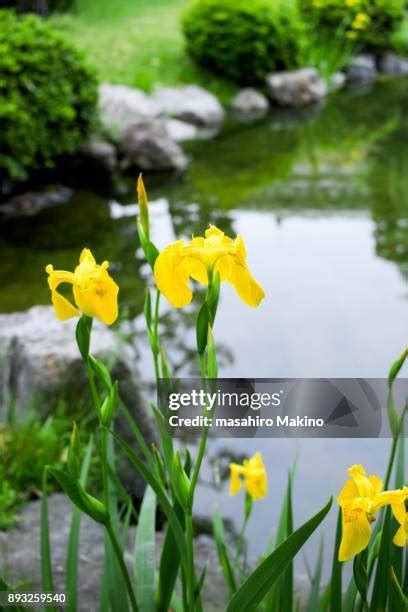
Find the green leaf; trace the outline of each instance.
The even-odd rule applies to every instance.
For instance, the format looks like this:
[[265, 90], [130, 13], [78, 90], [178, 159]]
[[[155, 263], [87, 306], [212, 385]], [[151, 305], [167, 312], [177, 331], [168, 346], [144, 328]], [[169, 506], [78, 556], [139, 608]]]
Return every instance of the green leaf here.
[[375, 611], [380, 610], [385, 610], [388, 596], [390, 557], [390, 550], [392, 538], [391, 521], [391, 510], [389, 506], [387, 506], [384, 514], [379, 553], [371, 603], [371, 609]]
[[[285, 611], [290, 612], [293, 610], [293, 560], [287, 566], [280, 580], [280, 605]], [[292, 497], [292, 480], [291, 473], [289, 470], [286, 497], [286, 537], [289, 537], [293, 531], [293, 520]]]
[[213, 530], [217, 548], [218, 557], [228, 588], [230, 597], [232, 597], [235, 592], [237, 587], [233, 570], [229, 558], [225, 538], [222, 519], [219, 513], [217, 511], [213, 517]]
[[393, 605], [391, 609], [396, 612], [408, 612], [408, 599], [404, 594], [396, 576], [395, 572], [393, 567], [391, 567], [389, 573], [390, 576], [391, 590], [393, 594]]
[[[54, 592], [54, 587], [51, 554], [49, 531], [48, 508], [47, 474], [46, 467], [43, 472], [42, 485], [41, 512], [41, 532], [40, 536], [41, 554], [41, 564], [42, 586], [42, 590], [45, 592]], [[50, 610], [56, 610], [56, 606], [51, 606]]]
[[111, 435], [116, 441], [142, 476], [151, 487], [156, 494], [157, 498], [165, 513], [174, 533], [177, 545], [179, 549], [182, 562], [186, 568], [186, 544], [184, 531], [165, 491], [154, 475], [143, 463], [126, 442], [119, 436], [115, 432], [111, 431]]
[[92, 355], [89, 355], [89, 363], [92, 369], [98, 378], [102, 383], [107, 391], [109, 392], [113, 384], [109, 370], [103, 362]]
[[153, 244], [146, 234], [141, 224], [138, 220], [137, 225], [137, 230], [140, 242], [141, 245], [147, 260], [153, 271], [155, 262], [159, 254], [159, 252], [155, 245]]
[[327, 515], [332, 505], [332, 497], [329, 502], [314, 516], [300, 527], [261, 563], [256, 570], [252, 573], [235, 594], [228, 604], [227, 612], [252, 612], [263, 599], [275, 582], [284, 571], [290, 562]]
[[114, 416], [118, 401], [118, 383], [116, 380], [110, 389], [108, 395], [103, 402], [100, 409], [100, 414], [101, 424], [106, 427], [110, 426], [111, 423]]
[[102, 502], [87, 493], [82, 486], [79, 481], [74, 478], [68, 473], [57, 468], [47, 466], [48, 470], [60, 484], [66, 494], [71, 500], [74, 505], [97, 522], [105, 525], [109, 523], [109, 516], [107, 510]]
[[[80, 508], [74, 507], [71, 520], [71, 524], [68, 543], [66, 570], [66, 592], [70, 594], [67, 599], [66, 612], [75, 612], [77, 609], [77, 582], [78, 564], [79, 542], [81, 515]], [[91, 436], [87, 446], [84, 459], [81, 467], [80, 480], [81, 485], [85, 487], [87, 481], [92, 453], [93, 438]]]
[[[3, 612], [23, 612], [28, 608], [20, 606], [7, 605], [7, 607], [4, 607], [0, 606], [0, 611]], [[0, 592], [3, 591], [13, 592], [13, 590], [0, 576]]]
[[355, 556], [353, 563], [353, 572], [354, 580], [364, 606], [367, 606], [368, 577], [367, 566], [367, 549], [362, 551], [362, 552]]
[[141, 612], [155, 612], [155, 530], [156, 508], [156, 496], [151, 488], [148, 485], [144, 495], [140, 511], [136, 534], [134, 556], [134, 563], [136, 590], [137, 600], [139, 604]]
[[149, 238], [150, 231], [149, 214], [147, 194], [145, 188], [141, 172], [138, 177], [137, 186], [137, 191], [138, 201], [140, 216], [140, 221], [144, 231], [145, 235]]
[[307, 612], [315, 612], [319, 610], [320, 592], [320, 587], [322, 570], [323, 564], [324, 552], [323, 539], [321, 539], [320, 544], [317, 562], [315, 572], [313, 576], [309, 598], [307, 608]]
[[393, 395], [392, 389], [390, 388], [388, 393], [387, 400], [387, 409], [389, 425], [391, 433], [394, 438], [399, 435], [401, 423], [400, 422], [400, 418], [396, 409], [394, 400]]
[[388, 377], [388, 384], [389, 388], [391, 388], [395, 379], [398, 375], [407, 357], [408, 353], [408, 349], [405, 349], [401, 355], [392, 365], [389, 372]]
[[207, 366], [208, 378], [216, 380], [218, 376], [218, 368], [216, 352], [213, 335], [210, 324], [208, 327], [208, 338], [207, 342], [208, 346], [207, 361]]
[[[180, 565], [180, 555], [175, 536], [170, 525], [168, 525], [161, 553], [159, 575], [158, 596], [157, 598], [158, 602], [157, 611], [167, 611], [174, 595], [174, 589]], [[181, 524], [184, 524], [184, 512], [180, 505], [176, 502], [175, 507], [175, 512]]]
[[144, 309], [144, 314], [147, 327], [149, 328], [151, 327], [152, 319], [151, 298], [150, 289], [146, 288], [145, 294]]
[[90, 341], [92, 325], [92, 318], [82, 315], [79, 320], [76, 327], [76, 339], [78, 347], [84, 362], [87, 362], [89, 354], [90, 346]]
[[208, 328], [210, 324], [210, 315], [207, 302], [204, 302], [201, 307], [198, 314], [196, 322], [196, 331], [197, 349], [200, 355], [204, 354], [205, 350], [207, 346], [208, 338]]
[[332, 568], [330, 584], [330, 612], [341, 612], [342, 608], [342, 570], [343, 564], [338, 559], [340, 546], [342, 535], [342, 516], [341, 509], [339, 507], [336, 531], [335, 544], [333, 553]]

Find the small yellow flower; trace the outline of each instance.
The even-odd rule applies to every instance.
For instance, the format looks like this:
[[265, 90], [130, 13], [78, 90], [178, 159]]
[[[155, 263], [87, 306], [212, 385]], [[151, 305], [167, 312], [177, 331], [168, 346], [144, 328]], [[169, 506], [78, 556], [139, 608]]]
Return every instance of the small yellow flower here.
[[234, 495], [239, 492], [242, 486], [242, 480], [243, 480], [245, 488], [254, 501], [260, 499], [267, 495], [267, 476], [265, 467], [262, 460], [261, 453], [257, 452], [254, 456], [249, 459], [244, 460], [242, 465], [234, 463], [230, 463], [230, 473], [231, 477], [229, 494]]
[[[100, 265], [96, 264], [95, 260], [90, 250], [85, 248], [81, 253], [78, 265], [73, 272], [62, 270], [55, 270], [51, 264], [46, 266], [46, 271], [49, 276], [48, 281], [51, 292], [52, 300], [57, 318], [63, 320], [80, 315], [79, 309], [86, 316], [99, 318], [103, 323], [110, 325], [115, 321], [118, 315], [117, 299], [119, 288], [107, 272], [109, 264], [106, 260]], [[57, 288], [62, 283], [70, 283], [73, 287], [73, 295], [75, 306], [58, 292]]]
[[345, 2], [348, 7], [352, 7], [360, 3], [360, 0], [346, 0], [346, 2]]
[[364, 13], [358, 13], [354, 19], [351, 25], [352, 29], [357, 30], [363, 30], [367, 27], [371, 20], [369, 16], [370, 15], [368, 15]]
[[246, 263], [246, 252], [243, 239], [240, 235], [234, 240], [226, 236], [221, 230], [214, 226], [210, 226], [205, 233], [205, 237], [194, 237], [189, 244], [185, 245], [182, 239], [165, 248], [160, 254], [155, 262], [154, 271], [155, 280], [158, 288], [175, 308], [180, 308], [189, 304], [192, 298], [192, 292], [189, 286], [189, 277], [204, 285], [208, 284], [209, 273], [215, 274], [219, 271], [221, 281], [227, 281], [235, 288], [240, 298], [249, 306], [257, 307], [265, 295], [262, 288], [255, 280], [250, 273]]
[[382, 491], [383, 484], [380, 478], [374, 475], [367, 477], [364, 468], [360, 465], [353, 465], [348, 471], [351, 477], [345, 484], [338, 498], [338, 502], [342, 510], [342, 538], [339, 553], [339, 561], [347, 561], [367, 547], [371, 536], [371, 523], [375, 520], [375, 516], [379, 509], [385, 505], [391, 505], [393, 512], [401, 526], [394, 538], [394, 543], [400, 547], [404, 537], [404, 544], [406, 540], [406, 526], [405, 501], [408, 497], [408, 487], [392, 491]]

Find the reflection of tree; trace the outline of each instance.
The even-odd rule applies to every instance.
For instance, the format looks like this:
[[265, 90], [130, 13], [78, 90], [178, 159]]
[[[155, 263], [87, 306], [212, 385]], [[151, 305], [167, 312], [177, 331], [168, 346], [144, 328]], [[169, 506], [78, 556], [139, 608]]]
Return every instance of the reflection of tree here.
[[34, 216], [4, 220], [1, 224], [0, 253], [1, 260], [0, 275], [0, 311], [6, 312], [25, 309], [36, 304], [49, 304], [49, 291], [46, 280], [45, 265], [51, 262], [55, 268], [72, 269], [77, 265], [80, 252], [84, 246], [91, 248], [98, 261], [109, 260], [111, 264], [111, 271], [120, 286], [120, 299], [121, 313], [127, 310], [133, 315], [141, 311], [143, 303], [144, 284], [140, 277], [134, 255], [137, 244], [134, 223], [130, 224], [128, 219], [113, 221], [110, 216], [109, 209], [106, 199], [87, 192], [77, 192], [67, 205], [45, 209]]

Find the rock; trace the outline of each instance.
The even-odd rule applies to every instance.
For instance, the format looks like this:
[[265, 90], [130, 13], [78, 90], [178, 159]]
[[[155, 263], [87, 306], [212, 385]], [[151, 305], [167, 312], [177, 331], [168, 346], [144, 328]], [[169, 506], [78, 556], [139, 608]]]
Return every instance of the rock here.
[[167, 133], [170, 138], [176, 142], [181, 142], [196, 139], [198, 134], [198, 130], [196, 126], [190, 123], [185, 122], [178, 119], [166, 119], [164, 123]]
[[67, 187], [60, 185], [55, 185], [45, 190], [34, 192], [27, 192], [14, 197], [0, 205], [0, 213], [9, 216], [31, 216], [46, 208], [63, 205], [66, 204], [73, 194], [73, 190]]
[[329, 87], [330, 91], [336, 91], [342, 88], [345, 84], [346, 80], [346, 76], [344, 72], [338, 71], [340, 72], [337, 72], [332, 76], [330, 80]]
[[[15, 528], [7, 532], [0, 532], [0, 575], [8, 580], [12, 585], [18, 583], [28, 584], [31, 590], [41, 591], [40, 524], [40, 501], [35, 501], [26, 505]], [[82, 514], [81, 522], [78, 579], [78, 612], [87, 612], [99, 609], [101, 585], [104, 563], [104, 540], [103, 527]], [[56, 592], [65, 592], [65, 574], [67, 543], [69, 534], [72, 511], [72, 504], [63, 493], [50, 495], [48, 506], [52, 563]], [[209, 612], [214, 612], [225, 609], [227, 595], [222, 571], [219, 564], [215, 544], [212, 538], [204, 535], [195, 538], [194, 545], [196, 570], [198, 577], [207, 564], [206, 582], [203, 589], [204, 609]], [[133, 549], [136, 529], [131, 526], [128, 533], [128, 544], [125, 559], [132, 577]], [[159, 532], [156, 536], [156, 563], [159, 568], [160, 553], [165, 534]]]
[[122, 150], [124, 157], [123, 167], [136, 166], [142, 170], [163, 170], [184, 169], [187, 164], [187, 158], [179, 144], [170, 138], [163, 122], [154, 121], [156, 122], [147, 122], [128, 128], [124, 134], [122, 145]]
[[[11, 402], [16, 416], [23, 418], [34, 408], [40, 417], [45, 417], [55, 410], [61, 398], [66, 399], [68, 406], [80, 398], [89, 406], [88, 385], [84, 366], [75, 341], [75, 328], [77, 320], [73, 319], [63, 322], [57, 320], [52, 306], [36, 306], [24, 312], [0, 315], [0, 415], [7, 417]], [[140, 393], [139, 374], [135, 367], [136, 357], [130, 345], [124, 343], [111, 329], [95, 320], [91, 342], [91, 351], [108, 365], [114, 379], [119, 380], [120, 396], [130, 411], [147, 441], [153, 441], [155, 437], [155, 429], [151, 409]], [[144, 489], [144, 483], [127, 463], [122, 461], [121, 479], [126, 489], [137, 497], [141, 497]], [[117, 421], [118, 431], [133, 445], [134, 441], [127, 424], [119, 411]]]
[[386, 52], [382, 57], [380, 63], [380, 72], [381, 72], [387, 75], [408, 75], [408, 57], [401, 56], [396, 54], [392, 52]]
[[99, 88], [99, 110], [100, 120], [104, 129], [112, 136], [120, 140], [126, 130], [139, 123], [162, 116], [162, 108], [150, 97], [140, 90], [122, 85], [113, 85], [106, 83], [102, 83]]
[[94, 135], [83, 148], [83, 153], [99, 166], [109, 171], [113, 171], [117, 164], [117, 159], [116, 150], [113, 144]]
[[275, 102], [282, 106], [298, 107], [319, 102], [324, 99], [328, 92], [328, 88], [324, 80], [320, 78], [318, 71], [313, 68], [304, 68], [299, 70], [287, 72], [283, 72], [271, 74], [266, 77], [266, 84], [269, 97]]
[[268, 112], [269, 106], [268, 98], [253, 88], [246, 88], [239, 91], [232, 101], [231, 106], [232, 110], [240, 117], [256, 118], [264, 116]]
[[348, 81], [349, 81], [353, 84], [364, 84], [371, 83], [377, 78], [377, 73], [375, 57], [369, 54], [362, 54], [355, 57], [347, 68], [346, 76]]
[[191, 85], [179, 88], [165, 87], [157, 87], [153, 94], [153, 99], [163, 110], [168, 115], [192, 124], [205, 127], [218, 126], [224, 119], [225, 113], [218, 99], [212, 94], [200, 87], [195, 85]]

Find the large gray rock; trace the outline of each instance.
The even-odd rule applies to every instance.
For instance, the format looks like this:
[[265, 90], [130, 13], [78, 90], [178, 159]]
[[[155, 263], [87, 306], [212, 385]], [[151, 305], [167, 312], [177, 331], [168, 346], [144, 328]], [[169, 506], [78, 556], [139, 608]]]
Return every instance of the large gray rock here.
[[153, 99], [163, 110], [167, 114], [171, 116], [195, 125], [205, 127], [217, 126], [223, 121], [225, 114], [222, 106], [218, 100], [214, 95], [200, 87], [195, 85], [191, 85], [179, 88], [165, 87], [157, 87], [153, 93]]
[[140, 90], [122, 85], [113, 85], [106, 83], [101, 83], [99, 90], [99, 113], [102, 126], [110, 135], [120, 140], [126, 130], [131, 127], [144, 121], [156, 118], [162, 116], [162, 108], [157, 102]]
[[197, 138], [198, 132], [198, 128], [194, 125], [178, 119], [174, 119], [170, 118], [165, 120], [165, 127], [169, 137], [176, 142], [182, 142], [192, 140]]
[[254, 118], [263, 116], [268, 112], [269, 106], [268, 98], [253, 88], [246, 88], [239, 91], [232, 101], [231, 103], [231, 107], [234, 112], [240, 116]]
[[401, 75], [408, 75], [408, 57], [401, 56], [396, 54], [392, 52], [386, 52], [382, 57], [380, 63], [380, 71], [385, 74], [394, 76]]
[[[11, 584], [22, 583], [28, 586], [26, 590], [41, 591], [40, 522], [40, 501], [28, 503], [23, 510], [17, 525], [9, 533], [0, 532], [0, 576], [6, 577]], [[104, 542], [103, 527], [82, 514], [80, 537], [78, 578], [78, 612], [93, 612], [99, 610], [99, 605], [104, 562]], [[52, 565], [56, 592], [65, 592], [65, 573], [67, 545], [71, 521], [72, 504], [63, 493], [49, 496], [49, 518]], [[222, 571], [219, 565], [214, 541], [207, 536], [201, 535], [195, 538], [194, 547], [197, 576], [201, 575], [203, 568], [207, 565], [206, 581], [203, 589], [204, 609], [209, 612], [217, 612], [225, 609], [227, 595]], [[129, 528], [127, 551], [124, 558], [133, 577], [133, 551], [135, 535], [135, 528]], [[158, 532], [156, 538], [156, 563], [158, 568], [164, 533]]]
[[[52, 306], [36, 306], [25, 312], [0, 315], [0, 414], [6, 418], [11, 407], [18, 417], [23, 418], [33, 409], [42, 418], [54, 412], [61, 398], [66, 399], [68, 405], [86, 402], [85, 411], [92, 410], [85, 369], [75, 341], [76, 318], [63, 322], [57, 321]], [[91, 342], [91, 353], [104, 361], [111, 371], [113, 378], [119, 381], [120, 396], [130, 411], [147, 441], [153, 441], [155, 436], [154, 420], [147, 402], [141, 394], [139, 374], [135, 366], [136, 356], [131, 347], [123, 342], [111, 329], [95, 320]], [[121, 479], [125, 487], [138, 498], [143, 494], [144, 482], [135, 475], [135, 471], [122, 459]], [[118, 430], [130, 443], [134, 444], [129, 428], [119, 411], [117, 421]]]
[[143, 170], [161, 170], [184, 169], [187, 164], [187, 158], [179, 144], [170, 138], [164, 123], [156, 121], [152, 122], [145, 122], [129, 128], [125, 131], [121, 147], [124, 158], [123, 167], [135, 166]]
[[348, 67], [346, 72], [347, 80], [356, 85], [363, 84], [361, 85], [373, 83], [377, 76], [376, 61], [374, 56], [369, 54], [360, 54], [354, 58]]
[[298, 107], [319, 102], [324, 99], [328, 92], [328, 87], [324, 80], [320, 78], [318, 71], [313, 68], [305, 68], [294, 71], [282, 72], [271, 74], [266, 77], [266, 81], [267, 93], [272, 100], [282, 106], [294, 107]]
[[117, 160], [116, 149], [113, 144], [96, 136], [92, 136], [83, 148], [83, 153], [94, 162], [103, 168], [109, 171], [113, 171], [117, 164]]

